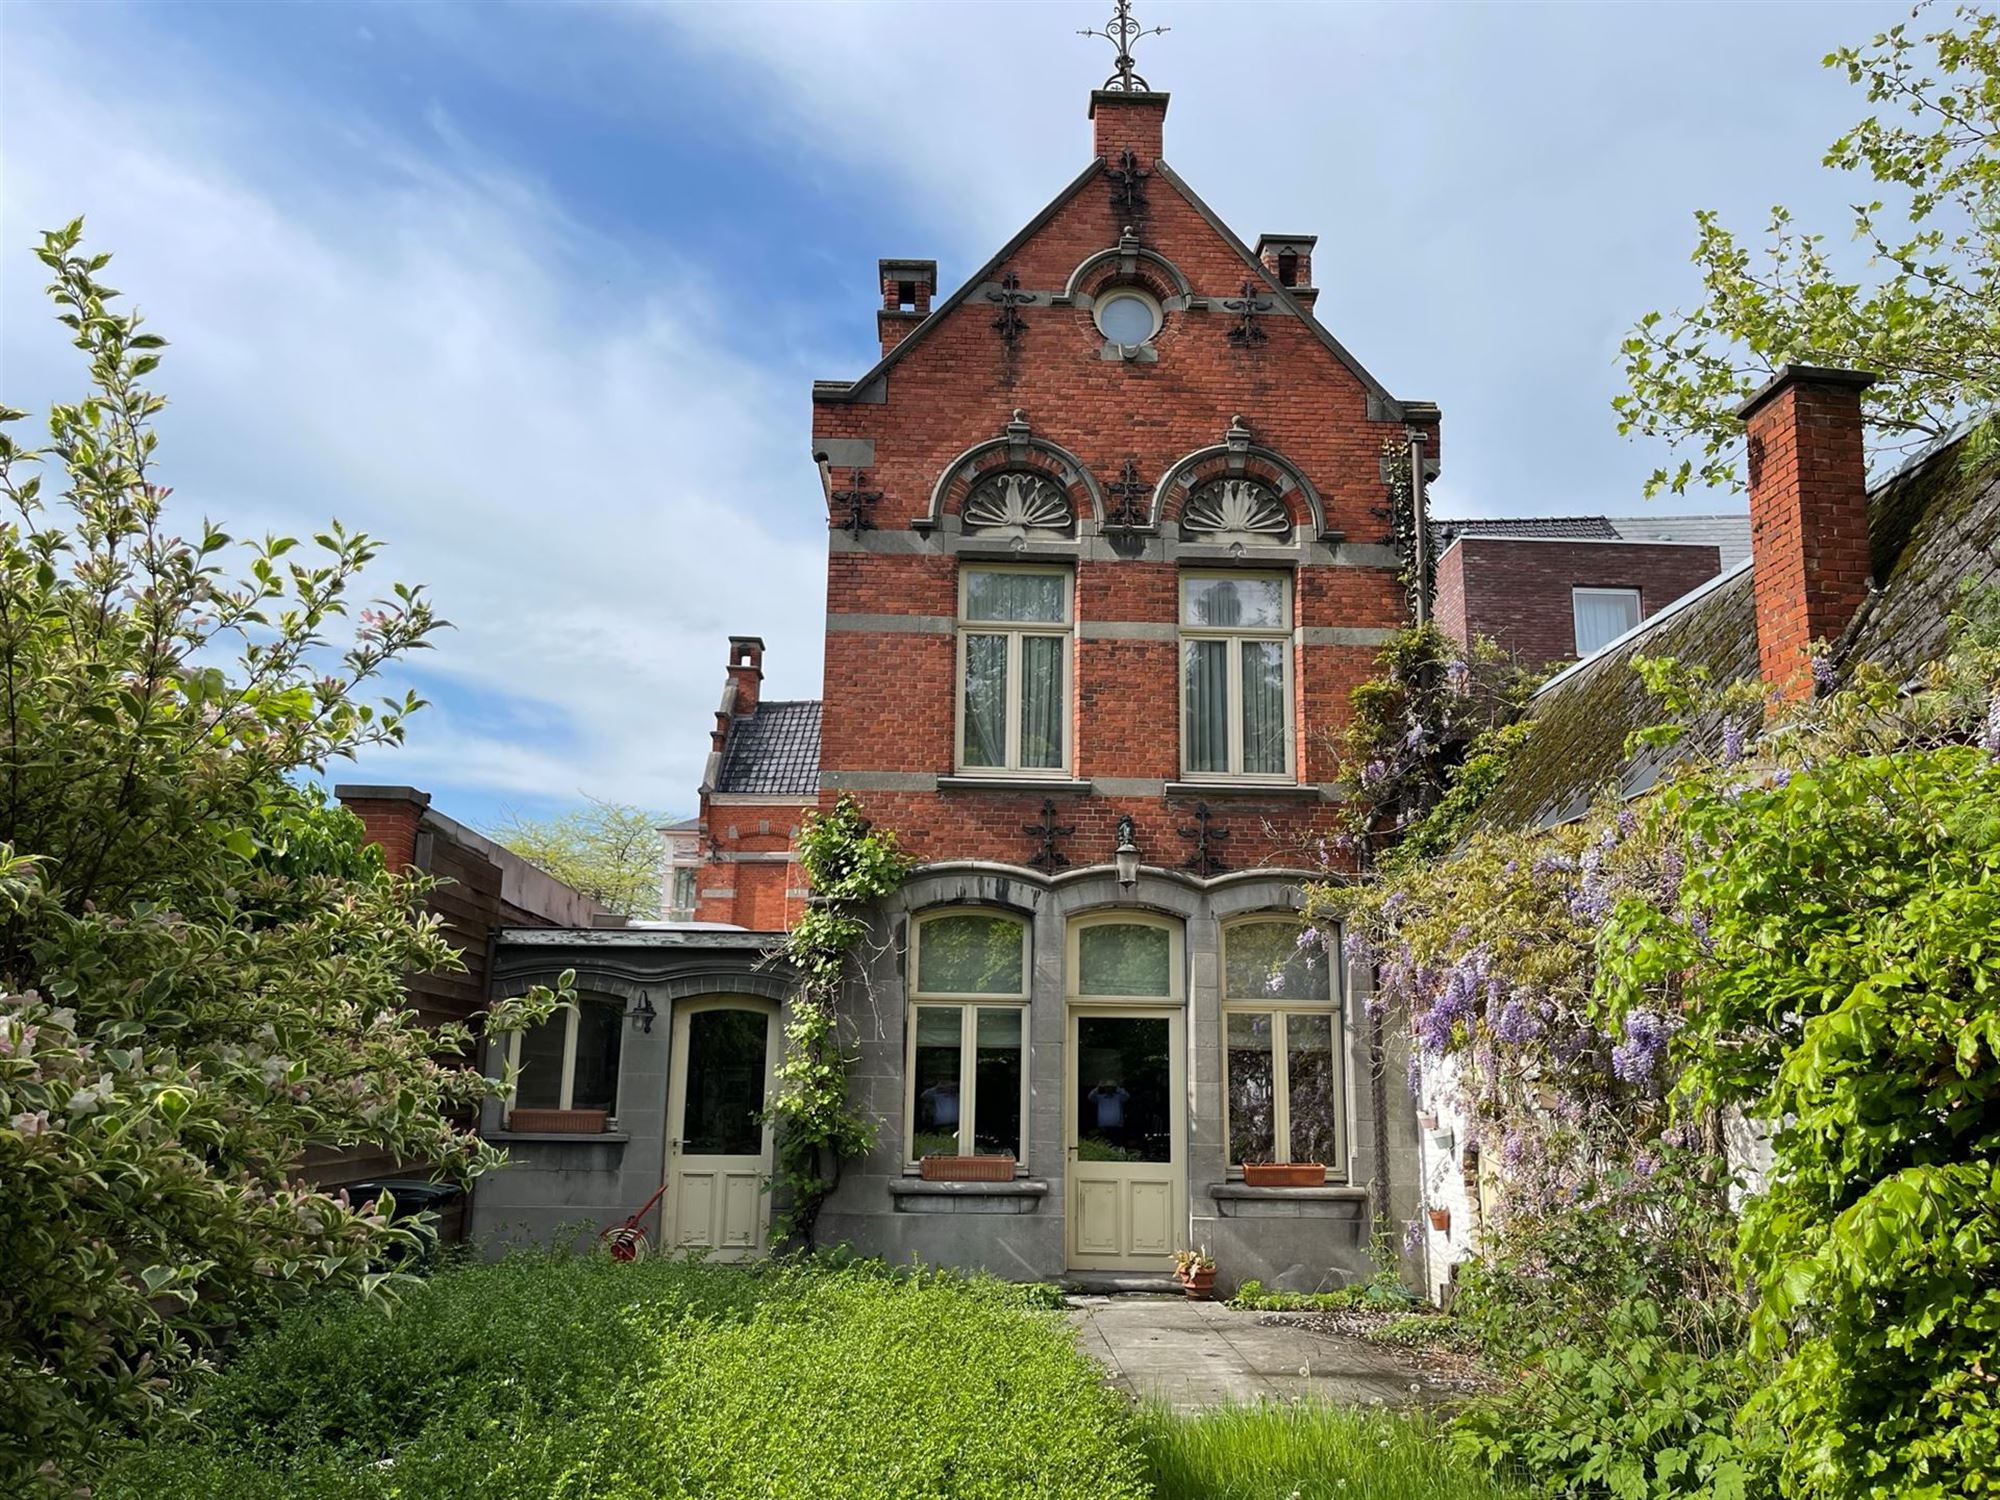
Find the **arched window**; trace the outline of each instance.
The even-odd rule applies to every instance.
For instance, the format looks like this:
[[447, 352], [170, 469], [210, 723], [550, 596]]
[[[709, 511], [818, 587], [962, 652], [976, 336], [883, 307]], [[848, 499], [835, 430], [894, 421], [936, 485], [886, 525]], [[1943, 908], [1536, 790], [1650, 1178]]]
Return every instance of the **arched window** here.
[[1025, 1047], [1028, 989], [1028, 926], [1020, 918], [994, 911], [956, 909], [919, 916], [914, 927], [908, 1040], [905, 1155], [911, 1165], [928, 1156], [1010, 1156], [1025, 1162], [1026, 1088]]
[[1319, 1162], [1336, 1176], [1345, 1172], [1342, 1043], [1334, 943], [1289, 917], [1263, 917], [1234, 922], [1223, 929], [1223, 1019], [1226, 1060], [1226, 1135], [1230, 1170], [1239, 1170], [1243, 1162]]
[[511, 1036], [508, 1057], [517, 1072], [508, 1112], [519, 1110], [603, 1110], [608, 1117], [616, 1114], [624, 1006], [609, 998], [581, 996], [576, 1003], [558, 1010], [545, 1020]]

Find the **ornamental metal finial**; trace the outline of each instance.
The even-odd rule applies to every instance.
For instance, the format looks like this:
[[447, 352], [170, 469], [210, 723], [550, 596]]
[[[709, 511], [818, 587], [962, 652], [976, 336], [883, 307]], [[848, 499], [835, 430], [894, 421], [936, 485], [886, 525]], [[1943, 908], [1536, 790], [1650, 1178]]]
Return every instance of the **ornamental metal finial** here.
[[1136, 73], [1131, 52], [1133, 44], [1146, 35], [1165, 34], [1170, 28], [1163, 26], [1143, 29], [1131, 14], [1130, 0], [1117, 0], [1115, 12], [1103, 29], [1086, 28], [1079, 31], [1079, 35], [1101, 37], [1111, 42], [1116, 51], [1115, 73], [1101, 86], [1105, 92], [1151, 92], [1151, 87], [1144, 78]]

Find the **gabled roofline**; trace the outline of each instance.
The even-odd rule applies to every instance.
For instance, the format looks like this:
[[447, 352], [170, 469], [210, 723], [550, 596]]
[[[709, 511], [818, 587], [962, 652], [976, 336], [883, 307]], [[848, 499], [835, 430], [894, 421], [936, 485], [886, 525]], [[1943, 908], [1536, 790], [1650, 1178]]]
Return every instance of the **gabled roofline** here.
[[1542, 683], [1529, 698], [1531, 703], [1610, 653], [1647, 634], [1752, 568], [1755, 558], [1746, 557], [1662, 608], [1636, 625]]
[[865, 399], [863, 393], [886, 373], [937, 323], [968, 299], [971, 293], [984, 283], [1081, 190], [1104, 169], [1102, 159], [1094, 160], [966, 281], [944, 299], [934, 302], [930, 314], [914, 327], [867, 372], [852, 382], [814, 380], [811, 397], [816, 403], [847, 404]]

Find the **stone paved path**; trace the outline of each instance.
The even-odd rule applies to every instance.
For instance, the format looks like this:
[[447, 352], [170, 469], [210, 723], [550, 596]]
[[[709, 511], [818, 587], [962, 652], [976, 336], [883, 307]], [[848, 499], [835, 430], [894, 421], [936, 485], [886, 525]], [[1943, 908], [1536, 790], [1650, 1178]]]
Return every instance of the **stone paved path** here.
[[1069, 1319], [1078, 1330], [1080, 1347], [1106, 1367], [1110, 1383], [1134, 1398], [1158, 1397], [1180, 1412], [1225, 1404], [1300, 1397], [1355, 1404], [1403, 1404], [1450, 1399], [1452, 1394], [1396, 1352], [1358, 1339], [1313, 1334], [1296, 1327], [1263, 1325], [1260, 1314], [1179, 1297], [1122, 1295], [1069, 1297]]

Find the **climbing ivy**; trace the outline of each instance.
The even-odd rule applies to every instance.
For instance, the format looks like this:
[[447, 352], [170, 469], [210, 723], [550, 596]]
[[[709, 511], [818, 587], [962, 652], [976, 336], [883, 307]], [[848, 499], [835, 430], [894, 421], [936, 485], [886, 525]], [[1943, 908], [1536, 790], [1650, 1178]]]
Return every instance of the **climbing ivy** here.
[[769, 1112], [777, 1127], [778, 1233], [811, 1248], [818, 1212], [837, 1185], [843, 1162], [866, 1153], [875, 1143], [876, 1125], [849, 1102], [848, 1071], [853, 1061], [840, 1036], [837, 1003], [850, 958], [868, 933], [863, 911], [900, 887], [910, 866], [892, 831], [874, 828], [851, 799], [843, 796], [830, 812], [807, 815], [799, 839], [800, 860], [813, 896], [786, 936], [785, 956], [801, 978], [786, 1026], [786, 1051], [777, 1069], [777, 1087]]

